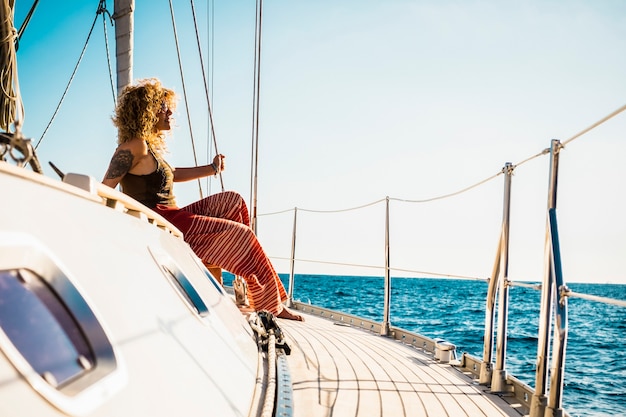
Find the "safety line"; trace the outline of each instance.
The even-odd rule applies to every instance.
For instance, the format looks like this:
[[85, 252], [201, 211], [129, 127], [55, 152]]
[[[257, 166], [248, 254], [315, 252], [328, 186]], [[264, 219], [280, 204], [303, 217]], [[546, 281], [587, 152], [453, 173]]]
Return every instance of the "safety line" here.
[[[428, 271], [424, 271], [390, 267], [391, 271], [403, 272], [415, 274], [425, 275], [419, 278], [426, 278], [426, 279], [435, 277], [482, 281], [488, 281], [489, 278], [471, 276], [445, 273], [440, 273]], [[356, 267], [381, 270], [386, 268], [384, 266], [376, 265], [369, 265], [349, 263], [303, 259], [296, 258], [294, 261], [299, 262], [323, 264], [327, 265], [344, 266]], [[271, 256], [268, 256], [272, 259], [285, 260], [291, 260], [291, 258]]]
[[[461, 194], [492, 180], [500, 175], [504, 173], [504, 167], [500, 172], [458, 191], [447, 194], [424, 199], [405, 199], [389, 197], [390, 200], [409, 203], [424, 203], [449, 198]], [[610, 114], [568, 139], [561, 144], [562, 147], [619, 114], [626, 109], [626, 104]], [[385, 200], [383, 199], [371, 203], [351, 208], [334, 210], [316, 210], [297, 208], [301, 211], [320, 213], [333, 213], [349, 211], [370, 206]], [[536, 158], [550, 153], [550, 148], [545, 148], [540, 152], [525, 159], [518, 163], [511, 167], [514, 169]], [[260, 214], [258, 216], [264, 216], [286, 212], [294, 209], [290, 209], [272, 213]]]

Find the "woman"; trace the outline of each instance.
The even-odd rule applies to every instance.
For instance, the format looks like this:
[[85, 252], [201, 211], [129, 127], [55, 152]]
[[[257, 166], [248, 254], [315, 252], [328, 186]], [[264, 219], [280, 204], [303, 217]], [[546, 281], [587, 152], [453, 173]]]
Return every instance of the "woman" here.
[[146, 79], [125, 88], [120, 96], [112, 119], [118, 130], [118, 145], [102, 183], [113, 188], [121, 184], [122, 191], [163, 216], [183, 232], [185, 240], [204, 263], [222, 268], [246, 279], [251, 307], [258, 311], [266, 310], [280, 318], [302, 320], [301, 316], [293, 313], [282, 304], [287, 298], [284, 287], [272, 265], [250, 227], [248, 211], [243, 198], [235, 192], [226, 192], [208, 197], [182, 208], [177, 207], [172, 188], [174, 182], [186, 181], [217, 174], [224, 169], [224, 155], [216, 155], [210, 165], [185, 168], [171, 168], [163, 158], [165, 147], [165, 133], [171, 129], [171, 117], [176, 103], [176, 94], [171, 90], [163, 87], [158, 79]]

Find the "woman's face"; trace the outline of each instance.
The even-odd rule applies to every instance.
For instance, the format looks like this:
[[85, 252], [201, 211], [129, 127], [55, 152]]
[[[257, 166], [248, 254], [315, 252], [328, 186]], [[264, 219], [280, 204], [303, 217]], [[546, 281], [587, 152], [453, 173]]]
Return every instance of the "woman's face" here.
[[170, 117], [171, 119], [172, 112], [169, 108], [165, 102], [162, 102], [161, 108], [157, 114], [158, 120], [155, 127], [158, 130], [171, 130], [171, 122]]

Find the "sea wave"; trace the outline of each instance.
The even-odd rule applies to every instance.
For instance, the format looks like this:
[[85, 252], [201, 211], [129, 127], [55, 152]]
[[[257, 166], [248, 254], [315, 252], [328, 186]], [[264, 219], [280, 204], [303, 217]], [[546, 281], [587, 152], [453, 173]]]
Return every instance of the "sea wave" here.
[[[592, 417], [626, 415], [626, 372], [623, 368], [626, 356], [621, 344], [626, 337], [626, 309], [576, 298], [569, 300], [569, 337], [566, 352], [566, 368], [564, 382], [564, 407], [572, 417]], [[487, 283], [480, 281], [437, 279], [391, 278], [391, 324], [429, 337], [445, 339], [455, 344], [459, 352], [467, 352], [475, 356], [482, 357]], [[380, 277], [333, 276], [318, 275], [295, 275], [294, 298], [308, 300], [313, 304], [379, 321], [383, 314], [384, 280]], [[537, 350], [540, 293], [532, 288], [512, 286], [509, 295], [507, 354], [506, 362], [509, 373], [534, 387]], [[626, 300], [626, 286], [610, 284], [570, 284], [571, 291]], [[287, 276], [280, 276], [287, 287]]]
[[[597, 417], [626, 415], [626, 370], [623, 366], [626, 361], [626, 352], [623, 348], [623, 342], [626, 338], [626, 308], [575, 298], [568, 300], [568, 336], [564, 385], [564, 407], [572, 417]], [[466, 352], [478, 357], [482, 357], [487, 283], [480, 281], [441, 279], [392, 278], [391, 289], [391, 325], [434, 338], [441, 338], [455, 344], [459, 353]], [[307, 275], [295, 275], [294, 298], [316, 305], [379, 321], [383, 318], [384, 281], [382, 277]], [[509, 293], [506, 367], [508, 372], [529, 385], [534, 387], [537, 355], [540, 292], [532, 288], [512, 286]], [[570, 289], [575, 292], [626, 300], [626, 285], [604, 284], [571, 284]], [[285, 274], [280, 276], [287, 288], [289, 280]], [[225, 274], [225, 284], [229, 284], [229, 274]]]

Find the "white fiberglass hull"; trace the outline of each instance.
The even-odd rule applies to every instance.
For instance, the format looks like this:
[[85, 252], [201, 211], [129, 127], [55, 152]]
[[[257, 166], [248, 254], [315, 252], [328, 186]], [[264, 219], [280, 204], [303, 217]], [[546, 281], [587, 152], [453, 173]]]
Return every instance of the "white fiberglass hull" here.
[[[231, 300], [216, 286], [177, 230], [158, 217], [150, 219], [132, 200], [85, 177], [91, 192], [0, 162], [0, 187], [3, 191], [0, 221], [0, 284], [13, 285], [17, 292], [28, 294], [12, 277], [19, 271], [29, 271], [57, 297], [74, 319], [91, 349], [91, 359], [80, 358], [82, 372], [59, 384], [54, 361], [65, 361], [66, 352], [55, 352], [55, 343], [47, 347], [38, 337], [26, 334], [31, 328], [18, 322], [14, 334], [7, 323], [15, 317], [4, 318], [0, 339], [0, 416], [25, 416], [84, 415], [93, 416], [138, 415], [162, 416], [187, 415], [246, 416], [253, 410], [259, 361], [258, 349], [249, 325]], [[17, 297], [0, 300], [5, 306]], [[72, 328], [75, 324], [62, 323], [61, 328]], [[42, 372], [41, 366], [50, 366], [50, 372]]]

